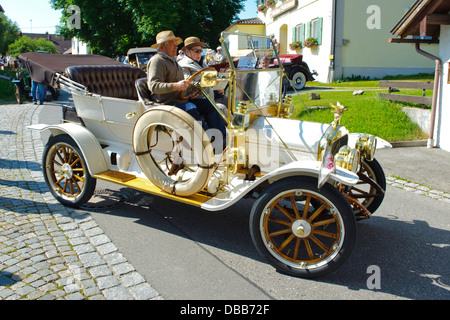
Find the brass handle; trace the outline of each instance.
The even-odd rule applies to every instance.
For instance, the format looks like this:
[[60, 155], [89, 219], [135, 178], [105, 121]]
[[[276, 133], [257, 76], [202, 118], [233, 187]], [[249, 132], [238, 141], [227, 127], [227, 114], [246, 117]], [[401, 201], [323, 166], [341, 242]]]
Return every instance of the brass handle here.
[[133, 119], [136, 115], [136, 112], [132, 112], [127, 114], [126, 115], [126, 119], [129, 120]]

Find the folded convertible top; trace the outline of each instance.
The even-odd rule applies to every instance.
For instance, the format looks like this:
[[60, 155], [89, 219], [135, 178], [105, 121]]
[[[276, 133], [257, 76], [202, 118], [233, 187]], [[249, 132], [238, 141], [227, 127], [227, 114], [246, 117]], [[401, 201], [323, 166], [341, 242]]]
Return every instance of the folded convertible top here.
[[31, 52], [19, 54], [19, 59], [29, 72], [31, 79], [36, 82], [46, 85], [52, 85], [56, 73], [59, 73], [63, 74], [66, 68], [70, 66], [81, 65], [123, 65], [123, 63], [108, 57], [90, 54], [91, 55], [78, 55], [58, 54]]

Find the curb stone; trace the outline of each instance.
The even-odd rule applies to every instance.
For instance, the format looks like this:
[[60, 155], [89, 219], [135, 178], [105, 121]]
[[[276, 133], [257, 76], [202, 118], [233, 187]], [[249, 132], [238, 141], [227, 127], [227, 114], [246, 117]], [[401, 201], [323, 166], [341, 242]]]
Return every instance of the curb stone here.
[[406, 191], [416, 193], [416, 194], [426, 196], [443, 202], [450, 203], [450, 194], [436, 189], [416, 183], [410, 182], [403, 179], [392, 176], [386, 176], [386, 183], [392, 186], [406, 190]]
[[26, 126], [37, 123], [41, 106], [30, 104], [21, 105], [0, 105], [0, 112], [4, 115], [0, 120], [0, 205], [0, 300], [16, 300], [20, 299], [33, 300], [136, 300], [163, 299], [159, 294], [131, 265], [96, 223], [89, 212], [65, 207], [55, 200], [47, 189], [40, 166], [43, 146], [39, 132], [27, 130]]

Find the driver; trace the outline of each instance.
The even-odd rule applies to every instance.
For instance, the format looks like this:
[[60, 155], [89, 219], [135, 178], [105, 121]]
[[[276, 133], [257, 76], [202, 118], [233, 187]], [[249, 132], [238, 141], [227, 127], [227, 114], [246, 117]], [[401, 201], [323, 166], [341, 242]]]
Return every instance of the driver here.
[[[205, 47], [205, 43], [200, 41], [200, 39], [196, 37], [187, 37], [184, 42], [184, 47], [181, 49], [184, 53], [184, 57], [179, 62], [180, 66], [182, 67], [185, 79], [187, 79], [198, 71], [208, 67], [203, 60], [202, 55], [203, 48]], [[218, 129], [222, 135], [223, 139], [225, 139], [226, 131], [225, 124], [222, 118], [208, 99], [201, 93], [197, 98], [189, 100], [196, 105], [201, 114], [205, 116], [207, 122], [210, 127]], [[227, 107], [224, 104], [216, 103], [219, 108], [226, 114], [228, 113]], [[214, 98], [214, 93], [212, 88], [206, 88], [205, 90], [210, 97]]]
[[[174, 59], [177, 54], [177, 46], [183, 42], [181, 38], [175, 36], [172, 31], [162, 31], [156, 35], [157, 44], [150, 46], [158, 50], [157, 54], [152, 57], [149, 62], [147, 68], [148, 88], [151, 93], [151, 100], [162, 104], [173, 105], [187, 112], [196, 120], [200, 120], [200, 114], [196, 106], [191, 102], [187, 102], [178, 97], [178, 91], [187, 89], [189, 85], [189, 81], [185, 80], [182, 69]], [[203, 129], [206, 131], [208, 128], [206, 124], [202, 122]]]
[[222, 135], [225, 131], [225, 126], [223, 121], [214, 108], [208, 109], [201, 107], [197, 108], [195, 104], [191, 102], [187, 102], [179, 98], [178, 91], [187, 89], [190, 83], [184, 79], [183, 70], [175, 59], [177, 55], [177, 46], [183, 42], [181, 38], [175, 36], [172, 31], [162, 31], [156, 35], [156, 43], [150, 47], [158, 49], [158, 53], [151, 58], [147, 66], [148, 88], [151, 93], [151, 100], [162, 104], [173, 105], [180, 108], [188, 113], [197, 120], [201, 120], [200, 115], [205, 116], [206, 122], [201, 121], [203, 128], [211, 138], [208, 126], [219, 129], [219, 127], [223, 128]]

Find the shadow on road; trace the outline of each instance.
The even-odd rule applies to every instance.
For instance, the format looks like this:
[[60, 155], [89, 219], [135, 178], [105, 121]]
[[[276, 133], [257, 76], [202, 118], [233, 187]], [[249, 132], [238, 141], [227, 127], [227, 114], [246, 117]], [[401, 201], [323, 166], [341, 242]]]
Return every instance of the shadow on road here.
[[[367, 281], [371, 274], [367, 272], [369, 266], [376, 265], [380, 270], [380, 289], [372, 290], [408, 299], [450, 299], [450, 272], [443, 260], [449, 256], [450, 246], [448, 242], [450, 231], [430, 227], [427, 222], [418, 220], [411, 222], [401, 221], [396, 216], [380, 217], [375, 215], [371, 219], [358, 223], [358, 238], [352, 255], [348, 261], [335, 272], [318, 279], [312, 280], [299, 279], [285, 275], [279, 275], [288, 278], [293, 287], [300, 281], [318, 281], [343, 286], [351, 290], [368, 290]], [[252, 243], [249, 231], [248, 221], [252, 200], [242, 200], [222, 212], [211, 212], [165, 199], [136, 192], [134, 196], [134, 203], [99, 214], [112, 215], [131, 218], [137, 223], [146, 227], [170, 233], [204, 245], [210, 246], [264, 263], [263, 259], [258, 255]], [[272, 268], [268, 263], [266, 268]]]

